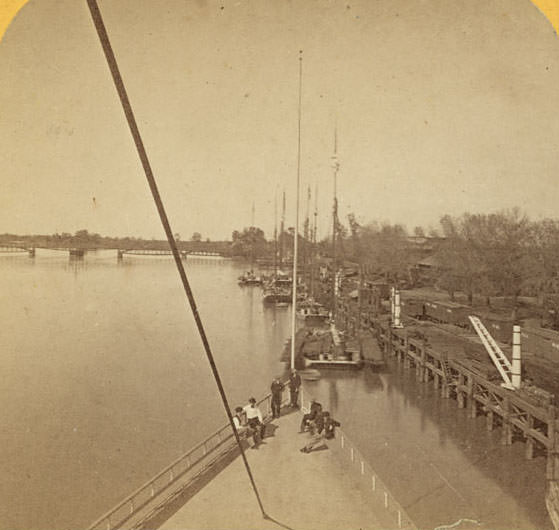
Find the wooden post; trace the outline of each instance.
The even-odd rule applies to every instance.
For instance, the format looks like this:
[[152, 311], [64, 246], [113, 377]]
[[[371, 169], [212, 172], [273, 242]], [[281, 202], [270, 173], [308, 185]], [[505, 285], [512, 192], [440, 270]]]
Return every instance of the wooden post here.
[[501, 442], [502, 445], [512, 445], [512, 427], [510, 421], [510, 399], [507, 395], [503, 400], [502, 403], [503, 412], [502, 419], [503, 426]]
[[438, 373], [439, 372], [434, 371], [433, 374], [433, 385], [435, 390], [438, 390], [440, 386], [440, 377]]
[[547, 458], [546, 475], [548, 480], [551, 481], [557, 480], [559, 473], [557, 458], [556, 446], [557, 442], [556, 427], [556, 409], [554, 405], [550, 405], [548, 410], [547, 431], [548, 442], [547, 453]]
[[389, 347], [388, 339], [387, 336], [387, 332], [383, 329], [382, 325], [379, 324], [379, 328], [378, 332], [383, 341], [383, 346], [384, 354], [386, 358], [388, 357], [390, 352]]
[[404, 357], [408, 357], [409, 355], [410, 347], [408, 333], [407, 329], [405, 329], [404, 332], [404, 350], [402, 356]]
[[474, 396], [474, 381], [473, 376], [469, 375], [467, 381], [468, 394], [468, 398], [469, 414], [471, 418], [476, 418], [477, 414], [477, 403]]
[[486, 420], [486, 427], [489, 432], [493, 431], [494, 425], [494, 411], [489, 409], [487, 413]]
[[429, 381], [428, 380], [428, 375], [427, 370], [425, 365], [426, 363], [426, 349], [424, 346], [421, 351], [420, 371], [419, 372], [420, 377], [420, 381], [425, 382]]
[[402, 356], [405, 368], [409, 368], [411, 363], [411, 357], [409, 347], [409, 345], [407, 346]]
[[[525, 453], [526, 459], [530, 460], [533, 459], [534, 447], [534, 440], [532, 436], [528, 433], [526, 433], [526, 451]], [[528, 414], [527, 419], [529, 429], [533, 429], [534, 424], [534, 420], [531, 414]]]
[[415, 352], [415, 357], [409, 356], [410, 362], [411, 363], [413, 359], [415, 370], [416, 379], [420, 381], [422, 380], [420, 372], [420, 362], [418, 361], [418, 357], [421, 358], [422, 353], [423, 349], [419, 349], [421, 350]]
[[[447, 399], [450, 397], [450, 392], [448, 382], [448, 373], [443, 366], [444, 361], [445, 362], [443, 358], [441, 356], [440, 361], [440, 368], [442, 372], [446, 372], [447, 376], [443, 378], [441, 388], [441, 397]], [[445, 354], [440, 354], [443, 355], [447, 355]]]
[[461, 387], [464, 385], [464, 375], [461, 373], [459, 373], [458, 380], [458, 385], [456, 389], [457, 393], [457, 398], [458, 408], [464, 408], [465, 406], [465, 398], [464, 393]]

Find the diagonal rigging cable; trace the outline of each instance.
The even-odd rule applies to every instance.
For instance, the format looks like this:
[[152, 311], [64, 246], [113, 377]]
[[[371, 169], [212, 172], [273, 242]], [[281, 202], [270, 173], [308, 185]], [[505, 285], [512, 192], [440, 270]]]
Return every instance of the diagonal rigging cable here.
[[185, 291], [189, 303], [210, 365], [232, 430], [239, 448], [253, 489], [261, 511], [264, 518], [268, 518], [264, 508], [234, 422], [227, 399], [211, 350], [182, 261], [157, 186], [145, 149], [112, 48], [98, 5], [96, 0], [87, 0], [88, 6], [108, 64], [117, 91], [140, 159], [165, 232]]

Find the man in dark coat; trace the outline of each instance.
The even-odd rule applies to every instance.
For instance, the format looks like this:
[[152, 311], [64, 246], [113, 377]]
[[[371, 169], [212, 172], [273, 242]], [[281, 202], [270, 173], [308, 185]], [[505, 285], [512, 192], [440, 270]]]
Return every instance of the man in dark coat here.
[[271, 400], [272, 418], [279, 418], [280, 415], [282, 396], [283, 385], [279, 379], [275, 378], [271, 385]]
[[316, 419], [318, 414], [322, 411], [322, 406], [320, 403], [313, 399], [310, 405], [310, 410], [308, 414], [304, 414], [301, 423], [299, 432], [302, 433], [304, 432], [306, 428], [310, 426], [310, 423]]
[[323, 412], [319, 412], [315, 421], [316, 423], [317, 432], [313, 434], [311, 441], [299, 450], [304, 453], [310, 453], [315, 447], [324, 445], [327, 448], [324, 440], [333, 439], [335, 436], [335, 428], [341, 426], [339, 422], [333, 419], [328, 411]]
[[290, 406], [293, 407], [298, 408], [298, 401], [299, 389], [301, 385], [301, 378], [295, 369], [293, 369], [290, 376], [288, 384], [290, 391]]

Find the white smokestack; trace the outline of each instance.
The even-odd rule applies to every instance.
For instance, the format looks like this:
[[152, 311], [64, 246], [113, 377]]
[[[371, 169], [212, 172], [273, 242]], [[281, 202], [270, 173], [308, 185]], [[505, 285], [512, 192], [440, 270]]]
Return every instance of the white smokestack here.
[[512, 356], [512, 360], [511, 381], [514, 388], [520, 388], [521, 384], [521, 328], [517, 325], [513, 325], [513, 337]]
[[395, 290], [394, 297], [394, 312], [393, 327], [397, 328], [401, 328], [402, 326], [400, 318], [401, 313], [400, 302], [400, 295], [399, 290]]

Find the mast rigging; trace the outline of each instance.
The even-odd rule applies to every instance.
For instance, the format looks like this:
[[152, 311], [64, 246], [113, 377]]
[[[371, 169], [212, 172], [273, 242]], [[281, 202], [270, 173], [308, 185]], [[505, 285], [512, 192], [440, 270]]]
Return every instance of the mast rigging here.
[[205, 352], [220, 394], [225, 411], [241, 454], [250, 481], [263, 517], [269, 519], [266, 513], [249, 465], [237, 430], [235, 426], [230, 408], [205, 331], [177, 246], [153, 173], [121, 75], [105, 26], [103, 19], [96, 0], [86, 0], [101, 44], [129, 127], [164, 230], [166, 234], [184, 290], [194, 317], [195, 322], [204, 347]]

